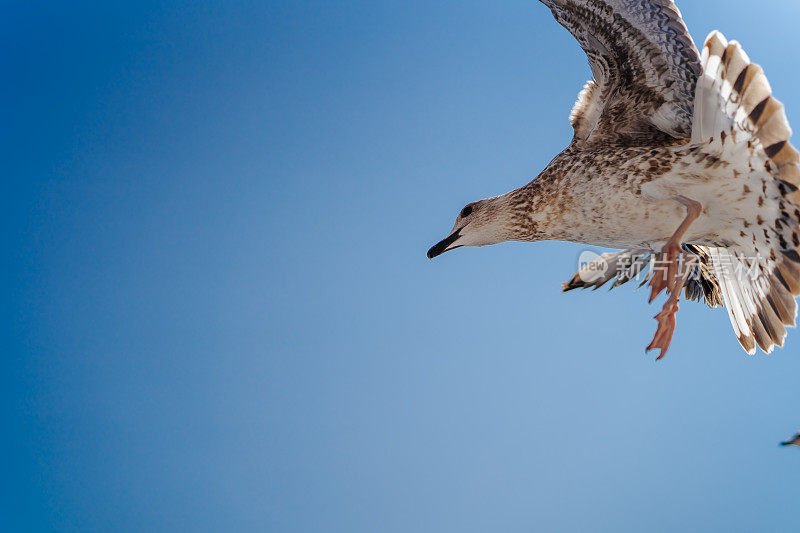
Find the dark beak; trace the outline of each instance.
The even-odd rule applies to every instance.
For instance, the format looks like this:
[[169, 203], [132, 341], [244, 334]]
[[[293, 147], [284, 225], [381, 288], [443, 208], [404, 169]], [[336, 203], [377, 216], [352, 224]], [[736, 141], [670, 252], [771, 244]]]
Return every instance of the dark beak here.
[[453, 233], [445, 239], [440, 242], [432, 247], [430, 249], [427, 253], [427, 258], [432, 259], [442, 254], [450, 249], [454, 249], [461, 246], [455, 246], [451, 248], [449, 247], [460, 238], [461, 228]]

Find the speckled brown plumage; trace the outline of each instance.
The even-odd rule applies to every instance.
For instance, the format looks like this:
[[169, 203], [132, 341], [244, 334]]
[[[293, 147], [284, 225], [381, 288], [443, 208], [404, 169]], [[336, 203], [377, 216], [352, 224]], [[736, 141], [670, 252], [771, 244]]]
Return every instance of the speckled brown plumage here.
[[576, 38], [589, 58], [594, 78], [584, 87], [570, 117], [575, 132], [572, 141], [534, 181], [510, 193], [471, 204], [457, 219], [450, 236], [429, 251], [429, 258], [459, 246], [480, 246], [505, 241], [561, 240], [624, 250], [599, 259], [620, 269], [585, 278], [580, 271], [564, 289], [599, 287], [615, 278], [614, 287], [623, 284], [648, 268], [653, 297], [665, 287], [672, 293], [660, 316], [659, 331], [653, 344], [665, 352], [668, 347], [680, 290], [657, 280], [653, 260], [666, 255], [667, 248], [690, 261], [684, 288], [688, 299], [706, 301], [711, 308], [725, 304], [738, 340], [748, 353], [783, 346], [787, 326], [794, 325], [797, 314], [796, 296], [800, 294], [800, 192], [800, 155], [788, 141], [791, 131], [782, 104], [774, 98], [762, 68], [752, 64], [740, 46], [713, 32], [698, 52], [672, 0], [541, 0]]

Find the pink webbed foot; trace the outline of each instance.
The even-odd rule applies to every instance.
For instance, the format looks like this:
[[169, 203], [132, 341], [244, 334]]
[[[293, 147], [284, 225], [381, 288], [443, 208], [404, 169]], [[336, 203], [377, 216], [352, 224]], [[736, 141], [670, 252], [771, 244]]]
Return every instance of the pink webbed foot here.
[[658, 327], [652, 342], [647, 348], [648, 352], [655, 349], [661, 350], [657, 361], [663, 358], [669, 349], [675, 330], [679, 298], [696, 260], [692, 254], [683, 254], [681, 243], [683, 238], [690, 226], [702, 213], [702, 205], [698, 202], [682, 196], [678, 196], [674, 199], [685, 206], [687, 210], [686, 218], [667, 242], [656, 259], [653, 275], [650, 281], [651, 292], [650, 303], [666, 289], [669, 297], [662, 310], [655, 318], [658, 322]]
[[650, 345], [646, 349], [646, 353], [656, 349], [660, 349], [660, 354], [657, 358], [658, 361], [665, 356], [670, 346], [676, 327], [676, 314], [679, 308], [678, 303], [671, 298], [665, 304], [661, 312], [654, 317], [658, 322], [658, 328]]
[[656, 360], [662, 359], [666, 354], [673, 338], [676, 326], [676, 314], [679, 309], [679, 300], [684, 286], [689, 278], [696, 261], [696, 257], [690, 256], [683, 262], [683, 255], [678, 255], [670, 264], [668, 269], [667, 290], [669, 296], [660, 313], [654, 317], [658, 322], [658, 327], [653, 340], [646, 350], [648, 352], [655, 349], [660, 349], [660, 354]]

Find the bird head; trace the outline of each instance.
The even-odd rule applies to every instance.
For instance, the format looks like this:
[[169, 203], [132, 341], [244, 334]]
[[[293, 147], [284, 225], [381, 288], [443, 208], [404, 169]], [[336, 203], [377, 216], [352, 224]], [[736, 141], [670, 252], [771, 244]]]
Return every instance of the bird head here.
[[800, 447], [800, 434], [797, 434], [791, 439], [787, 441], [781, 443], [781, 445], [786, 446], [795, 446]]
[[427, 254], [428, 258], [432, 259], [448, 251], [465, 246], [485, 246], [511, 240], [510, 212], [507, 200], [504, 195], [475, 202], [466, 205], [460, 212], [448, 237], [431, 247]]

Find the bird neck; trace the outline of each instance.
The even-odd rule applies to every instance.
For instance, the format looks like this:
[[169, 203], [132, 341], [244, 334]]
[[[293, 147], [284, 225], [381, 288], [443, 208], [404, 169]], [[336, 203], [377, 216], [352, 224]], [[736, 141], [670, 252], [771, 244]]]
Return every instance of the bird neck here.
[[499, 208], [503, 213], [503, 218], [505, 222], [505, 231], [509, 241], [523, 241], [528, 242], [557, 239], [557, 227], [554, 223], [559, 217], [549, 199], [551, 194], [540, 177], [518, 189], [497, 197]]

